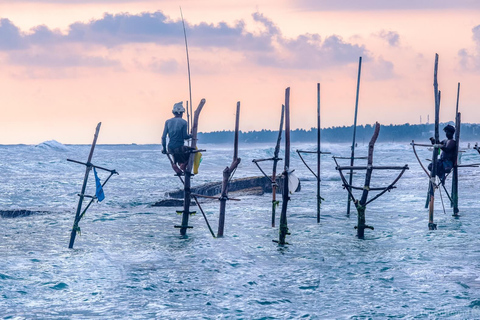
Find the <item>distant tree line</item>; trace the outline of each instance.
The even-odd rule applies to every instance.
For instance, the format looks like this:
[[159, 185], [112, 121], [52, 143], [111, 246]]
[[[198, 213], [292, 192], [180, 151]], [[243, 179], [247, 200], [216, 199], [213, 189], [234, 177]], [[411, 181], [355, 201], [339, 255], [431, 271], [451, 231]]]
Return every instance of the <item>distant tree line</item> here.
[[[382, 142], [407, 142], [413, 140], [427, 142], [429, 137], [434, 135], [434, 124], [419, 124], [411, 125], [407, 123], [402, 125], [382, 125], [379, 137], [377, 141]], [[340, 126], [320, 129], [322, 142], [338, 143], [345, 142], [351, 142], [353, 135], [353, 126]], [[239, 132], [239, 142], [246, 142], [275, 143], [278, 135], [278, 131], [266, 130], [257, 131]], [[224, 131], [204, 132], [198, 133], [198, 138], [203, 143], [232, 143], [234, 138], [234, 131]], [[317, 138], [317, 128], [312, 128], [308, 130], [302, 129], [291, 130], [291, 142], [314, 142]], [[480, 124], [467, 124], [461, 124], [461, 141], [480, 141]], [[357, 126], [356, 133], [356, 141], [368, 143], [373, 133], [373, 126], [368, 124]], [[449, 123], [442, 123], [440, 126], [441, 131], [440, 138], [444, 139], [443, 127], [449, 124], [455, 125], [450, 121]]]

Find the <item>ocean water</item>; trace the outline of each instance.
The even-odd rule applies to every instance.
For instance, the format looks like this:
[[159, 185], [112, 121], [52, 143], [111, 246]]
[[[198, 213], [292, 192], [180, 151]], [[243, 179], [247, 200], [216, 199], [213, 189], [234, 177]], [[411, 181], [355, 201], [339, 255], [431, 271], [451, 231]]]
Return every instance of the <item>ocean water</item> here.
[[[0, 318], [6, 319], [400, 319], [480, 319], [480, 231], [479, 168], [460, 168], [460, 218], [454, 218], [445, 193], [436, 193], [435, 212], [436, 231], [428, 231], [428, 211], [424, 208], [428, 182], [408, 143], [385, 143], [376, 145], [374, 163], [378, 165], [410, 165], [395, 189], [368, 205], [365, 220], [376, 229], [367, 231], [364, 241], [356, 238], [356, 213], [346, 216], [347, 192], [343, 189], [331, 155], [322, 155], [322, 198], [321, 223], [316, 222], [316, 181], [294, 152], [296, 148], [314, 150], [314, 144], [292, 144], [292, 167], [301, 180], [302, 190], [292, 195], [288, 207], [289, 245], [279, 246], [271, 240], [278, 240], [278, 228], [270, 228], [271, 193], [260, 196], [240, 196], [241, 201], [228, 201], [224, 238], [212, 238], [200, 213], [191, 217], [188, 238], [183, 239], [174, 227], [182, 221], [175, 208], [151, 207], [153, 203], [164, 198], [166, 193], [181, 187], [159, 145], [97, 145], [92, 163], [116, 170], [121, 174], [112, 177], [104, 188], [106, 199], [100, 203], [94, 203], [80, 223], [81, 235], [77, 236], [74, 249], [67, 248], [85, 169], [66, 158], [86, 162], [90, 146], [46, 142], [37, 146], [24, 145], [0, 146], [0, 210], [24, 209], [39, 213], [15, 218], [0, 218]], [[230, 145], [201, 145], [206, 149], [199, 173], [193, 180], [193, 185], [221, 180], [223, 169], [231, 163], [232, 149]], [[265, 144], [241, 144], [239, 154], [242, 160], [234, 178], [260, 175], [251, 159], [272, 157], [274, 146]], [[215, 232], [218, 224], [219, 201], [207, 200], [202, 206]], [[374, 172], [371, 186], [386, 186], [398, 175], [396, 171]], [[339, 156], [350, 156], [349, 144], [323, 144], [322, 149]], [[470, 148], [462, 154], [462, 164], [480, 162], [480, 155]], [[363, 186], [364, 172], [357, 172], [354, 177], [355, 185]], [[355, 155], [366, 156], [367, 145], [359, 144]], [[95, 182], [91, 174], [86, 194], [93, 194]], [[422, 160], [432, 156], [429, 150], [418, 150]], [[315, 155], [304, 156], [315, 168]], [[271, 171], [271, 163], [263, 163], [267, 172]], [[98, 171], [102, 181], [107, 177], [104, 171]]]

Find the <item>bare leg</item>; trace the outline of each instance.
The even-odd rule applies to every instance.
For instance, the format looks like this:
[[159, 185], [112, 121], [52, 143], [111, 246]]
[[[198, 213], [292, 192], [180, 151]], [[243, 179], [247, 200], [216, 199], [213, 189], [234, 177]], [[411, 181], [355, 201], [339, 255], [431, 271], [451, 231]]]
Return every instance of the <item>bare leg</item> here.
[[187, 163], [181, 163], [180, 166], [180, 170], [184, 172], [186, 168]]
[[173, 170], [177, 173], [175, 174], [181, 174], [182, 172], [183, 171], [179, 169], [177, 165], [173, 163], [172, 166]]

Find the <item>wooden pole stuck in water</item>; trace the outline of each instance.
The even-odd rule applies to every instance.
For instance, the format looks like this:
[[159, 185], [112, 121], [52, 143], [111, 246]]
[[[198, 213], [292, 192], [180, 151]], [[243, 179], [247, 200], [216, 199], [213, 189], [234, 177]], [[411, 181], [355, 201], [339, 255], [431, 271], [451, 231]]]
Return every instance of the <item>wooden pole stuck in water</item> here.
[[[296, 150], [301, 160], [311, 173], [315, 176], [317, 184], [317, 193], [316, 197], [317, 201], [317, 223], [320, 223], [320, 213], [322, 200], [325, 200], [321, 196], [320, 189], [321, 177], [320, 179], [321, 158], [321, 154], [330, 154], [330, 152], [322, 152], [320, 146], [321, 148], [321, 143], [320, 110], [320, 83], [317, 83], [317, 150], [315, 151]], [[316, 165], [317, 163], [316, 173], [312, 170], [303, 157], [301, 153], [314, 153], [317, 155], [317, 159]]]
[[197, 140], [197, 136], [199, 116], [202, 110], [205, 103], [205, 99], [202, 99], [194, 113], [191, 135], [192, 137], [191, 150], [189, 158], [188, 163], [185, 169], [184, 198], [184, 209], [182, 213], [182, 222], [180, 226], [175, 226], [176, 228], [180, 228], [180, 233], [182, 236], [186, 236], [186, 232], [188, 228], [194, 228], [190, 226], [189, 227], [188, 223], [190, 212], [191, 190], [191, 181], [193, 165], [196, 148]]
[[[201, 212], [205, 220], [210, 232], [214, 238], [216, 237], [214, 233], [202, 208], [197, 198], [198, 197], [205, 197], [207, 196], [194, 194], [192, 193], [191, 195]], [[169, 160], [173, 168], [174, 163], [172, 158], [169, 153], [166, 153], [167, 157]], [[181, 175], [176, 174], [183, 185], [185, 185], [185, 181], [182, 179]], [[212, 198], [219, 199], [215, 197], [214, 197]], [[201, 150], [202, 152], [206, 150]]]
[[[351, 149], [350, 166], [354, 166], [355, 153], [356, 135], [357, 118], [358, 112], [358, 103], [359, 97], [360, 81], [361, 73], [362, 57], [359, 57], [358, 77], [357, 78], [356, 100], [355, 105], [355, 112], [353, 130], [353, 137]], [[350, 213], [350, 208], [352, 199], [349, 193], [348, 197], [347, 208], [347, 215], [351, 214]], [[353, 177], [353, 170], [350, 171], [349, 181], [349, 185], [352, 185]]]
[[288, 87], [285, 92], [285, 151], [284, 170], [283, 175], [284, 179], [283, 183], [282, 200], [282, 207], [280, 219], [279, 234], [279, 239], [278, 243], [281, 245], [287, 244], [285, 240], [286, 240], [286, 235], [289, 234], [287, 219], [287, 211], [288, 201], [290, 200], [289, 193], [289, 186], [290, 164], [290, 102], [290, 88]]
[[223, 237], [224, 233], [225, 215], [226, 203], [228, 199], [228, 187], [229, 181], [231, 177], [235, 171], [241, 160], [238, 156], [239, 117], [240, 113], [240, 102], [237, 102], [236, 113], [235, 131], [234, 142], [234, 153], [232, 162], [230, 166], [225, 168], [223, 172], [222, 188], [220, 200], [220, 206], [219, 223], [218, 228], [217, 237]]
[[97, 140], [101, 125], [101, 122], [97, 124], [94, 136], [87, 162], [84, 178], [81, 191], [79, 195], [79, 199], [77, 207], [76, 214], [72, 230], [70, 239], [69, 248], [73, 248], [74, 243], [77, 233], [79, 229], [78, 223], [79, 223], [82, 206], [85, 195], [86, 188], [88, 180], [89, 174], [92, 168], [90, 164], [92, 159]]
[[[364, 238], [364, 230], [368, 228], [373, 230], [373, 227], [366, 225], [365, 213], [367, 205], [395, 187], [396, 184], [406, 170], [408, 170], [408, 165], [400, 166], [373, 166], [373, 159], [374, 145], [378, 137], [380, 129], [380, 124], [376, 122], [373, 135], [369, 143], [368, 158], [368, 165], [363, 167], [359, 166], [338, 166], [337, 157], [333, 157], [337, 165], [336, 168], [339, 173], [345, 189], [346, 189], [353, 201], [357, 210], [358, 217], [357, 228], [357, 236], [360, 240]], [[389, 186], [385, 187], [372, 188], [370, 185], [373, 170], [401, 170], [400, 173]], [[366, 170], [365, 181], [363, 187], [355, 187], [349, 184], [342, 171], [358, 170]], [[360, 200], [355, 199], [352, 190], [362, 190], [362, 195]], [[367, 200], [370, 191], [382, 191], [371, 199]]]
[[[280, 202], [276, 200], [276, 193], [278, 185], [277, 182], [277, 168], [278, 162], [283, 159], [278, 157], [279, 155], [282, 132], [284, 123], [285, 105], [282, 105], [280, 123], [276, 145], [274, 150], [274, 154], [273, 158], [263, 159], [256, 159], [252, 160], [266, 178], [271, 181], [272, 189], [272, 206], [271, 223], [271, 227], [275, 227], [276, 209]], [[258, 163], [264, 161], [268, 161], [270, 160], [274, 161], [273, 162], [272, 176], [268, 176], [260, 166]]]
[[438, 148], [439, 140], [439, 119], [440, 105], [441, 93], [438, 89], [437, 73], [438, 69], [438, 54], [435, 55], [434, 78], [434, 84], [435, 110], [435, 137], [434, 135], [435, 143], [433, 148], [432, 161], [432, 168], [430, 173], [429, 190], [429, 195], [427, 198], [427, 202], [429, 210], [428, 221], [428, 226], [429, 230], [436, 230], [437, 226], [434, 222], [434, 208], [435, 190], [437, 187], [436, 180], [438, 159], [439, 147]]
[[321, 127], [320, 104], [320, 83], [317, 83], [317, 178], [316, 176], [317, 184], [317, 223], [320, 223], [320, 214], [322, 198], [320, 192], [320, 191], [321, 185], [320, 187], [321, 180], [320, 176], [321, 160]]
[[364, 231], [366, 227], [368, 227], [365, 223], [365, 212], [367, 199], [369, 191], [371, 178], [373, 170], [373, 156], [374, 146], [379, 134], [380, 126], [378, 121], [375, 126], [375, 130], [373, 135], [369, 143], [368, 150], [368, 159], [364, 187], [360, 201], [355, 201], [355, 205], [357, 209], [358, 214], [357, 237], [363, 239], [364, 237]]
[[[118, 174], [116, 170], [112, 170], [102, 167], [93, 165], [91, 162], [96, 145], [101, 125], [101, 122], [99, 122], [96, 127], [94, 136], [89, 155], [86, 163], [74, 160], [68, 159], [66, 160], [68, 161], [80, 164], [85, 165], [85, 173], [81, 191], [78, 195], [79, 197], [75, 218], [70, 237], [69, 248], [72, 249], [75, 241], [76, 235], [80, 230], [79, 223], [82, 218], [95, 199], [97, 199], [96, 196], [89, 196], [85, 194], [86, 189], [89, 175], [90, 171], [94, 168], [110, 172], [110, 176], [101, 184], [102, 187], [106, 184], [113, 174]], [[83, 201], [86, 197], [91, 199], [87, 206], [82, 210]]]
[[459, 210], [458, 207], [458, 168], [459, 150], [461, 126], [461, 113], [458, 112], [459, 106], [460, 83], [458, 83], [457, 92], [456, 108], [455, 127], [455, 139], [456, 143], [455, 154], [456, 155], [455, 162], [453, 165], [452, 188], [452, 199], [451, 204], [453, 208], [453, 216], [458, 217]]

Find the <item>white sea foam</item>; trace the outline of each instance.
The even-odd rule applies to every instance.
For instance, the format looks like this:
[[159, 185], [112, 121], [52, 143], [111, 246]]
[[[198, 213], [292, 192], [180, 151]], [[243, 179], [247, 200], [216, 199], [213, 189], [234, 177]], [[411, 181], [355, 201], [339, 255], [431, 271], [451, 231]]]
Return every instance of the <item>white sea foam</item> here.
[[36, 145], [35, 147], [38, 148], [55, 150], [60, 151], [69, 151], [69, 148], [61, 143], [55, 140], [49, 140], [47, 141], [46, 141]]

